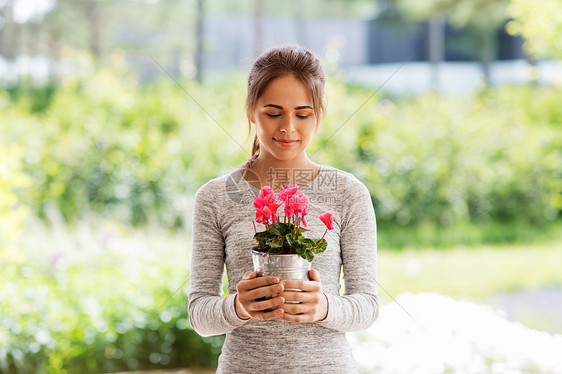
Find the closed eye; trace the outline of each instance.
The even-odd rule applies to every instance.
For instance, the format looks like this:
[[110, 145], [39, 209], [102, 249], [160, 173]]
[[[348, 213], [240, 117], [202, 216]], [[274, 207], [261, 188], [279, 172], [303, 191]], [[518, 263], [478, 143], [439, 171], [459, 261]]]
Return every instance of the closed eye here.
[[306, 119], [310, 116], [308, 115], [298, 115], [296, 116], [300, 119]]
[[282, 114], [272, 114], [266, 113], [267, 116], [271, 118], [276, 118], [280, 116]]

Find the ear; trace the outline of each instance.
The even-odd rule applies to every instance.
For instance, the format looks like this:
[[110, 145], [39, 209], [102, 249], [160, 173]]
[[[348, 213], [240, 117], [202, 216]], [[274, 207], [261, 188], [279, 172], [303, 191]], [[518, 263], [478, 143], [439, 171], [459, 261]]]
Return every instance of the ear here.
[[312, 136], [316, 136], [320, 129], [322, 123], [318, 120], [317, 121], [315, 128], [314, 135]]
[[247, 114], [247, 117], [250, 124], [255, 124], [255, 117], [253, 113], [249, 113], [251, 114]]

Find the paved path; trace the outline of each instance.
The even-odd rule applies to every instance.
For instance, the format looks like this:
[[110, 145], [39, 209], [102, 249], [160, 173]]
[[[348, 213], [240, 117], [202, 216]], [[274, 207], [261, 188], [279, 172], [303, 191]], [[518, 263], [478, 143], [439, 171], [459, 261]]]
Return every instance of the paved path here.
[[562, 302], [562, 288], [548, 288], [550, 289], [524, 290], [509, 292], [502, 292], [482, 301], [491, 305], [495, 308], [503, 310], [509, 320], [521, 322], [527, 327], [554, 333], [562, 334]]

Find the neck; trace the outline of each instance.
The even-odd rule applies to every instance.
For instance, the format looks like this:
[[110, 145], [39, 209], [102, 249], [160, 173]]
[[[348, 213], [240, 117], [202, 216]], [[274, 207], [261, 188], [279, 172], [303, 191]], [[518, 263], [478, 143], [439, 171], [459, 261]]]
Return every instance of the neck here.
[[257, 158], [255, 163], [260, 169], [265, 170], [272, 168], [273, 169], [288, 169], [311, 168], [317, 165], [308, 158], [307, 154], [303, 152], [296, 158], [288, 160], [280, 160], [267, 154], [260, 154]]
[[287, 160], [281, 160], [262, 154], [258, 156], [252, 168], [259, 178], [261, 187], [268, 185], [277, 192], [281, 191], [284, 186], [291, 184], [296, 184], [301, 187], [309, 183], [315, 178], [320, 166], [311, 161], [304, 151], [298, 158]]

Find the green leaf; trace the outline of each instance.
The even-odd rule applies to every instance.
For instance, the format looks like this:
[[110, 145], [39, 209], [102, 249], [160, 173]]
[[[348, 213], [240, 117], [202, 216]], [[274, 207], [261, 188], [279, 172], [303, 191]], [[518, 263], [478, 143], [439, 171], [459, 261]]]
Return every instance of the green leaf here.
[[305, 256], [306, 248], [305, 248], [301, 246], [296, 247], [298, 246], [295, 247], [295, 252], [301, 256], [301, 257], [305, 258]]
[[294, 241], [293, 245], [295, 248], [296, 249], [301, 249], [299, 248], [306, 249], [307, 247], [308, 246], [304, 242], [299, 239], [296, 239], [298, 240]]
[[308, 248], [313, 247], [317, 244], [316, 243], [314, 240], [308, 238], [304, 239], [304, 241], [305, 244]]
[[254, 238], [254, 239], [259, 241], [262, 240], [267, 240], [269, 236], [269, 233], [266, 231], [262, 231], [264, 232], [259, 232], [255, 233]]
[[316, 243], [318, 244], [317, 248], [315, 248], [313, 252], [316, 254], [324, 252], [327, 248], [327, 241], [324, 239], [323, 239]]
[[293, 246], [293, 242], [294, 243], [292, 239], [292, 235], [290, 234], [286, 234], [288, 235], [284, 235], [286, 236], [284, 237], [286, 241], [289, 246]]
[[267, 231], [277, 236], [284, 236], [289, 233], [291, 231], [287, 224], [277, 221], [269, 226]]
[[260, 251], [267, 251], [268, 247], [267, 241], [271, 238], [270, 234], [265, 231], [263, 232], [259, 232], [254, 235], [254, 239], [259, 243]]
[[299, 234], [304, 233], [302, 232], [310, 231], [310, 230], [303, 227], [299, 227]]
[[283, 247], [283, 238], [281, 237], [276, 237], [271, 240], [267, 240], [266, 245], [270, 246], [273, 248], [279, 248]]

